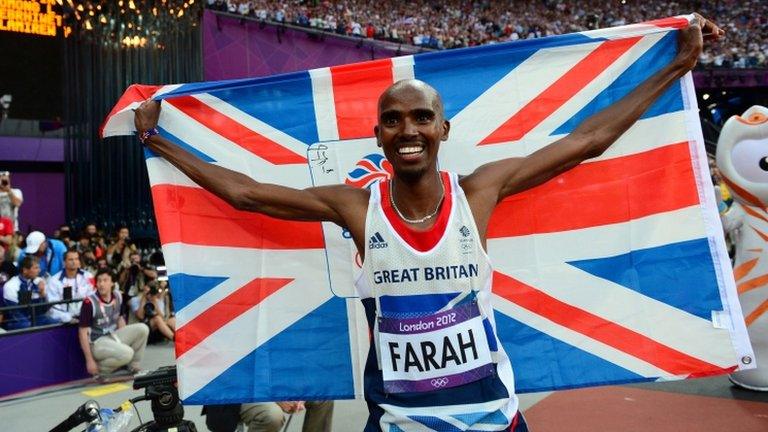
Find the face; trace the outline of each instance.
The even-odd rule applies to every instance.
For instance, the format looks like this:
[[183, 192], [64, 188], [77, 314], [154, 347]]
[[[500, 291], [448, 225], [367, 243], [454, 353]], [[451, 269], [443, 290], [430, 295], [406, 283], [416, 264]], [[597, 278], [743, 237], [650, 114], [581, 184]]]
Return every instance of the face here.
[[92, 236], [96, 234], [97, 230], [95, 225], [91, 224], [90, 224], [88, 225], [87, 225], [85, 230], [87, 234]]
[[68, 270], [75, 270], [80, 269], [81, 265], [78, 253], [71, 253], [71, 252], [66, 254], [65, 261], [65, 268]]
[[140, 264], [140, 262], [141, 258], [139, 254], [131, 254], [130, 257], [131, 264]]
[[716, 156], [718, 171], [714, 175], [722, 175], [735, 199], [745, 205], [763, 207], [768, 203], [768, 108], [760, 106], [752, 106], [740, 116], [734, 116], [727, 120], [722, 129], [718, 141]]
[[41, 256], [42, 255], [46, 252], [47, 248], [47, 241], [43, 241], [45, 242], [41, 243], [35, 255]]
[[96, 282], [98, 291], [101, 295], [105, 295], [111, 292], [114, 285], [111, 277], [107, 274], [100, 274], [97, 278]]
[[40, 272], [40, 268], [39, 264], [35, 263], [29, 268], [28, 269], [22, 268], [22, 275], [23, 275], [25, 279], [34, 279], [39, 276]]
[[380, 99], [378, 124], [374, 129], [379, 144], [382, 148], [386, 158], [390, 161], [397, 176], [414, 179], [431, 170], [436, 170], [436, 161], [440, 142], [447, 140], [450, 124], [443, 118], [442, 107], [437, 94], [423, 83], [416, 82], [392, 86]]
[[121, 228], [118, 232], [118, 239], [124, 240], [128, 238], [129, 236], [129, 229], [127, 228]]

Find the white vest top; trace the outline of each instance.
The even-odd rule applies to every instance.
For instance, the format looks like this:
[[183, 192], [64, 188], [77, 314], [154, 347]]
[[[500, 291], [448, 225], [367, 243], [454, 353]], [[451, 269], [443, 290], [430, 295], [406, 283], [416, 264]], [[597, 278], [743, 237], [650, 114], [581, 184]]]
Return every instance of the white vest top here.
[[[501, 413], [511, 421], [517, 411], [518, 401], [514, 391], [514, 378], [509, 360], [496, 335], [491, 298], [492, 267], [488, 256], [482, 246], [474, 219], [456, 174], [440, 173], [446, 193], [444, 201], [432, 228], [426, 231], [415, 231], [397, 216], [391, 204], [389, 182], [379, 182], [372, 186], [366, 222], [366, 253], [361, 273], [356, 281], [356, 288], [369, 316], [369, 325], [377, 326], [370, 320], [371, 314], [392, 318], [413, 318], [445, 311], [475, 298], [486, 318], [486, 331], [497, 373], [488, 380], [478, 381], [458, 387], [431, 392], [431, 408], [424, 407], [423, 400], [411, 404], [409, 394], [396, 395], [386, 394], [378, 386], [381, 382], [377, 365], [367, 364], [366, 369], [366, 399], [382, 408], [381, 418], [375, 421], [382, 430], [389, 430], [389, 425], [396, 425], [403, 430], [428, 430], [423, 423], [413, 423], [414, 408], [424, 416], [439, 412], [438, 418], [453, 421], [448, 418], [469, 418], [463, 414], [486, 412], [497, 421]], [[455, 425], [460, 430], [481, 428], [485, 430], [504, 430], [503, 425], [492, 425], [480, 418], [474, 424]], [[467, 400], [462, 394], [485, 394], [489, 400]], [[369, 355], [369, 363], [378, 363], [377, 356]], [[495, 391], [484, 391], [491, 386]], [[375, 349], [373, 341], [370, 349]]]

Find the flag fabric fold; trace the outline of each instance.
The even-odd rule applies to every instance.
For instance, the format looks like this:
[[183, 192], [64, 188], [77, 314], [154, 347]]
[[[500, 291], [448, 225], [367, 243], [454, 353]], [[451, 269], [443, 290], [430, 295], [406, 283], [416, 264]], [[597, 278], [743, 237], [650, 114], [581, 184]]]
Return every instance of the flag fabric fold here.
[[[493, 286], [497, 331], [514, 367], [517, 391], [524, 392], [713, 375], [752, 366], [753, 355], [742, 318], [709, 175], [690, 73], [664, 93], [607, 152], [536, 188], [505, 199], [494, 213], [488, 231], [488, 250], [495, 267]], [[102, 125], [103, 137], [133, 132], [132, 110], [144, 99], [163, 100], [159, 128], [162, 135], [207, 162], [224, 166], [259, 180], [298, 188], [339, 183], [363, 187], [391, 176], [391, 167], [376, 146], [373, 136], [378, 95], [396, 80], [414, 78], [427, 82], [441, 92], [452, 133], [440, 150], [440, 168], [465, 174], [485, 163], [503, 158], [524, 156], [572, 132], [582, 121], [621, 98], [675, 58], [677, 30], [688, 25], [689, 15], [622, 27], [487, 46], [393, 58], [254, 79], [161, 86], [130, 86]], [[363, 314], [352, 287], [361, 263], [347, 232], [332, 224], [284, 221], [237, 210], [201, 188], [166, 161], [145, 150], [158, 226], [177, 312], [176, 352], [181, 396], [187, 404], [352, 398], [362, 396], [362, 371], [370, 339]]]

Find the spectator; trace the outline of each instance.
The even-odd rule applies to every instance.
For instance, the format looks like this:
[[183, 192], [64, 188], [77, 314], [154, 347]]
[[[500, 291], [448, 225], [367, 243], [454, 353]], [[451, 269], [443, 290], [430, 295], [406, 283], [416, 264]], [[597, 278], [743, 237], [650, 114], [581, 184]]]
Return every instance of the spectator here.
[[14, 234], [14, 224], [12, 219], [10, 218], [0, 216], [0, 245], [4, 250], [8, 248], [12, 245]]
[[62, 241], [68, 249], [74, 247], [75, 243], [71, 237], [71, 230], [69, 226], [65, 224], [60, 226], [58, 230], [58, 235], [54, 235], [54, 237]]
[[[765, 65], [768, 54], [768, 2], [761, 0], [721, 0], [717, 2], [701, 2], [697, 0], [642, 2], [625, 2], [610, 5], [603, 0], [551, 0], [534, 2], [517, 0], [468, 2], [458, 0], [401, 2], [392, 0], [343, 0], [332, 2], [320, 2], [261, 0], [257, 6], [259, 19], [280, 22], [293, 15], [296, 19], [286, 19], [305, 27], [308, 17], [320, 29], [321, 17], [325, 17], [325, 28], [340, 34], [370, 37], [396, 42], [409, 41], [417, 45], [433, 48], [457, 48], [512, 40], [537, 38], [550, 35], [583, 31], [645, 21], [664, 16], [674, 16], [695, 10], [722, 23], [728, 34], [728, 39], [705, 46], [702, 56], [701, 68], [707, 65], [722, 67], [760, 67]], [[250, 0], [228, 0], [233, 13], [241, 3], [250, 4]], [[368, 25], [362, 29], [360, 23], [369, 23], [373, 30], [373, 37]], [[214, 2], [211, 8], [221, 10], [218, 2]]]
[[114, 289], [114, 281], [112, 273], [108, 270], [99, 270], [96, 275], [96, 292], [85, 298], [82, 304], [79, 325], [79, 340], [86, 362], [86, 369], [91, 375], [110, 374], [125, 366], [130, 373], [136, 373], [140, 368], [140, 364], [146, 344], [149, 331], [146, 325], [140, 324], [126, 325], [124, 318], [120, 315], [122, 298], [119, 292]]
[[17, 267], [10, 261], [5, 259], [6, 254], [1, 245], [0, 247], [0, 289], [4, 284], [4, 283], [14, 276], [16, 276], [18, 273]]
[[129, 303], [131, 312], [129, 322], [140, 322], [145, 324], [150, 328], [149, 343], [153, 343], [165, 339], [173, 341], [176, 324], [167, 295], [168, 291], [166, 281], [160, 281], [154, 280], [145, 285], [140, 295], [132, 298]]
[[[76, 250], [70, 250], [65, 253], [65, 269], [55, 274], [49, 279], [48, 294], [48, 301], [53, 302], [66, 299], [65, 292], [69, 291], [68, 299], [84, 299], [94, 293], [94, 278], [92, 274], [81, 269], [80, 256]], [[49, 311], [49, 316], [59, 322], [65, 323], [76, 322], [79, 317], [82, 301], [70, 303], [53, 305]]]
[[[6, 306], [15, 306], [28, 303], [46, 303], [46, 285], [44, 279], [39, 277], [41, 269], [37, 257], [33, 256], [27, 256], [21, 261], [19, 274], [9, 279], [3, 286], [3, 298]], [[6, 311], [3, 323], [6, 330], [22, 329], [40, 325], [56, 324], [56, 321], [45, 315], [49, 306], [36, 306], [34, 311], [30, 308], [17, 309]], [[35, 314], [34, 320], [31, 313]], [[25, 295], [29, 296], [26, 300]]]
[[11, 184], [11, 177], [9, 171], [2, 171], [0, 174], [0, 217], [8, 218], [13, 221], [13, 231], [20, 231], [18, 217], [18, 211], [23, 202], [23, 195], [21, 190], [17, 188], [13, 188]]
[[51, 275], [59, 272], [63, 268], [64, 258], [64, 254], [68, 248], [59, 240], [53, 239], [46, 239], [46, 237], [41, 231], [33, 231], [26, 237], [26, 246], [21, 252], [18, 259], [19, 264], [27, 255], [34, 255], [40, 260], [39, 264], [41, 277], [47, 278]]
[[[15, 265], [12, 264], [12, 262], [5, 259], [5, 252], [2, 246], [0, 246], [0, 290], [7, 281], [18, 273]], [[3, 297], [4, 296], [0, 296], [0, 308], [6, 305], [5, 304]], [[0, 326], [3, 322], [3, 312], [0, 312]], [[0, 333], [5, 332], [4, 328], [0, 328]]]

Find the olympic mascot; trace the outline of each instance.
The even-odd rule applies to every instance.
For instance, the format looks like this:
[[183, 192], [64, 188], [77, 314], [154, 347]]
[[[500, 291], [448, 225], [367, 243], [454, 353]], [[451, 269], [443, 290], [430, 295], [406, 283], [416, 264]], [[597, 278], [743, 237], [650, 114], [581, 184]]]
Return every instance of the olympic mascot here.
[[741, 116], [733, 116], [727, 120], [721, 132], [717, 145], [716, 162], [725, 183], [734, 199], [732, 207], [721, 215], [725, 230], [731, 234], [736, 246], [736, 257], [734, 267], [734, 274], [746, 323], [757, 361], [757, 369], [737, 372], [731, 375], [731, 381], [738, 386], [757, 391], [768, 391], [768, 108], [753, 105]]

